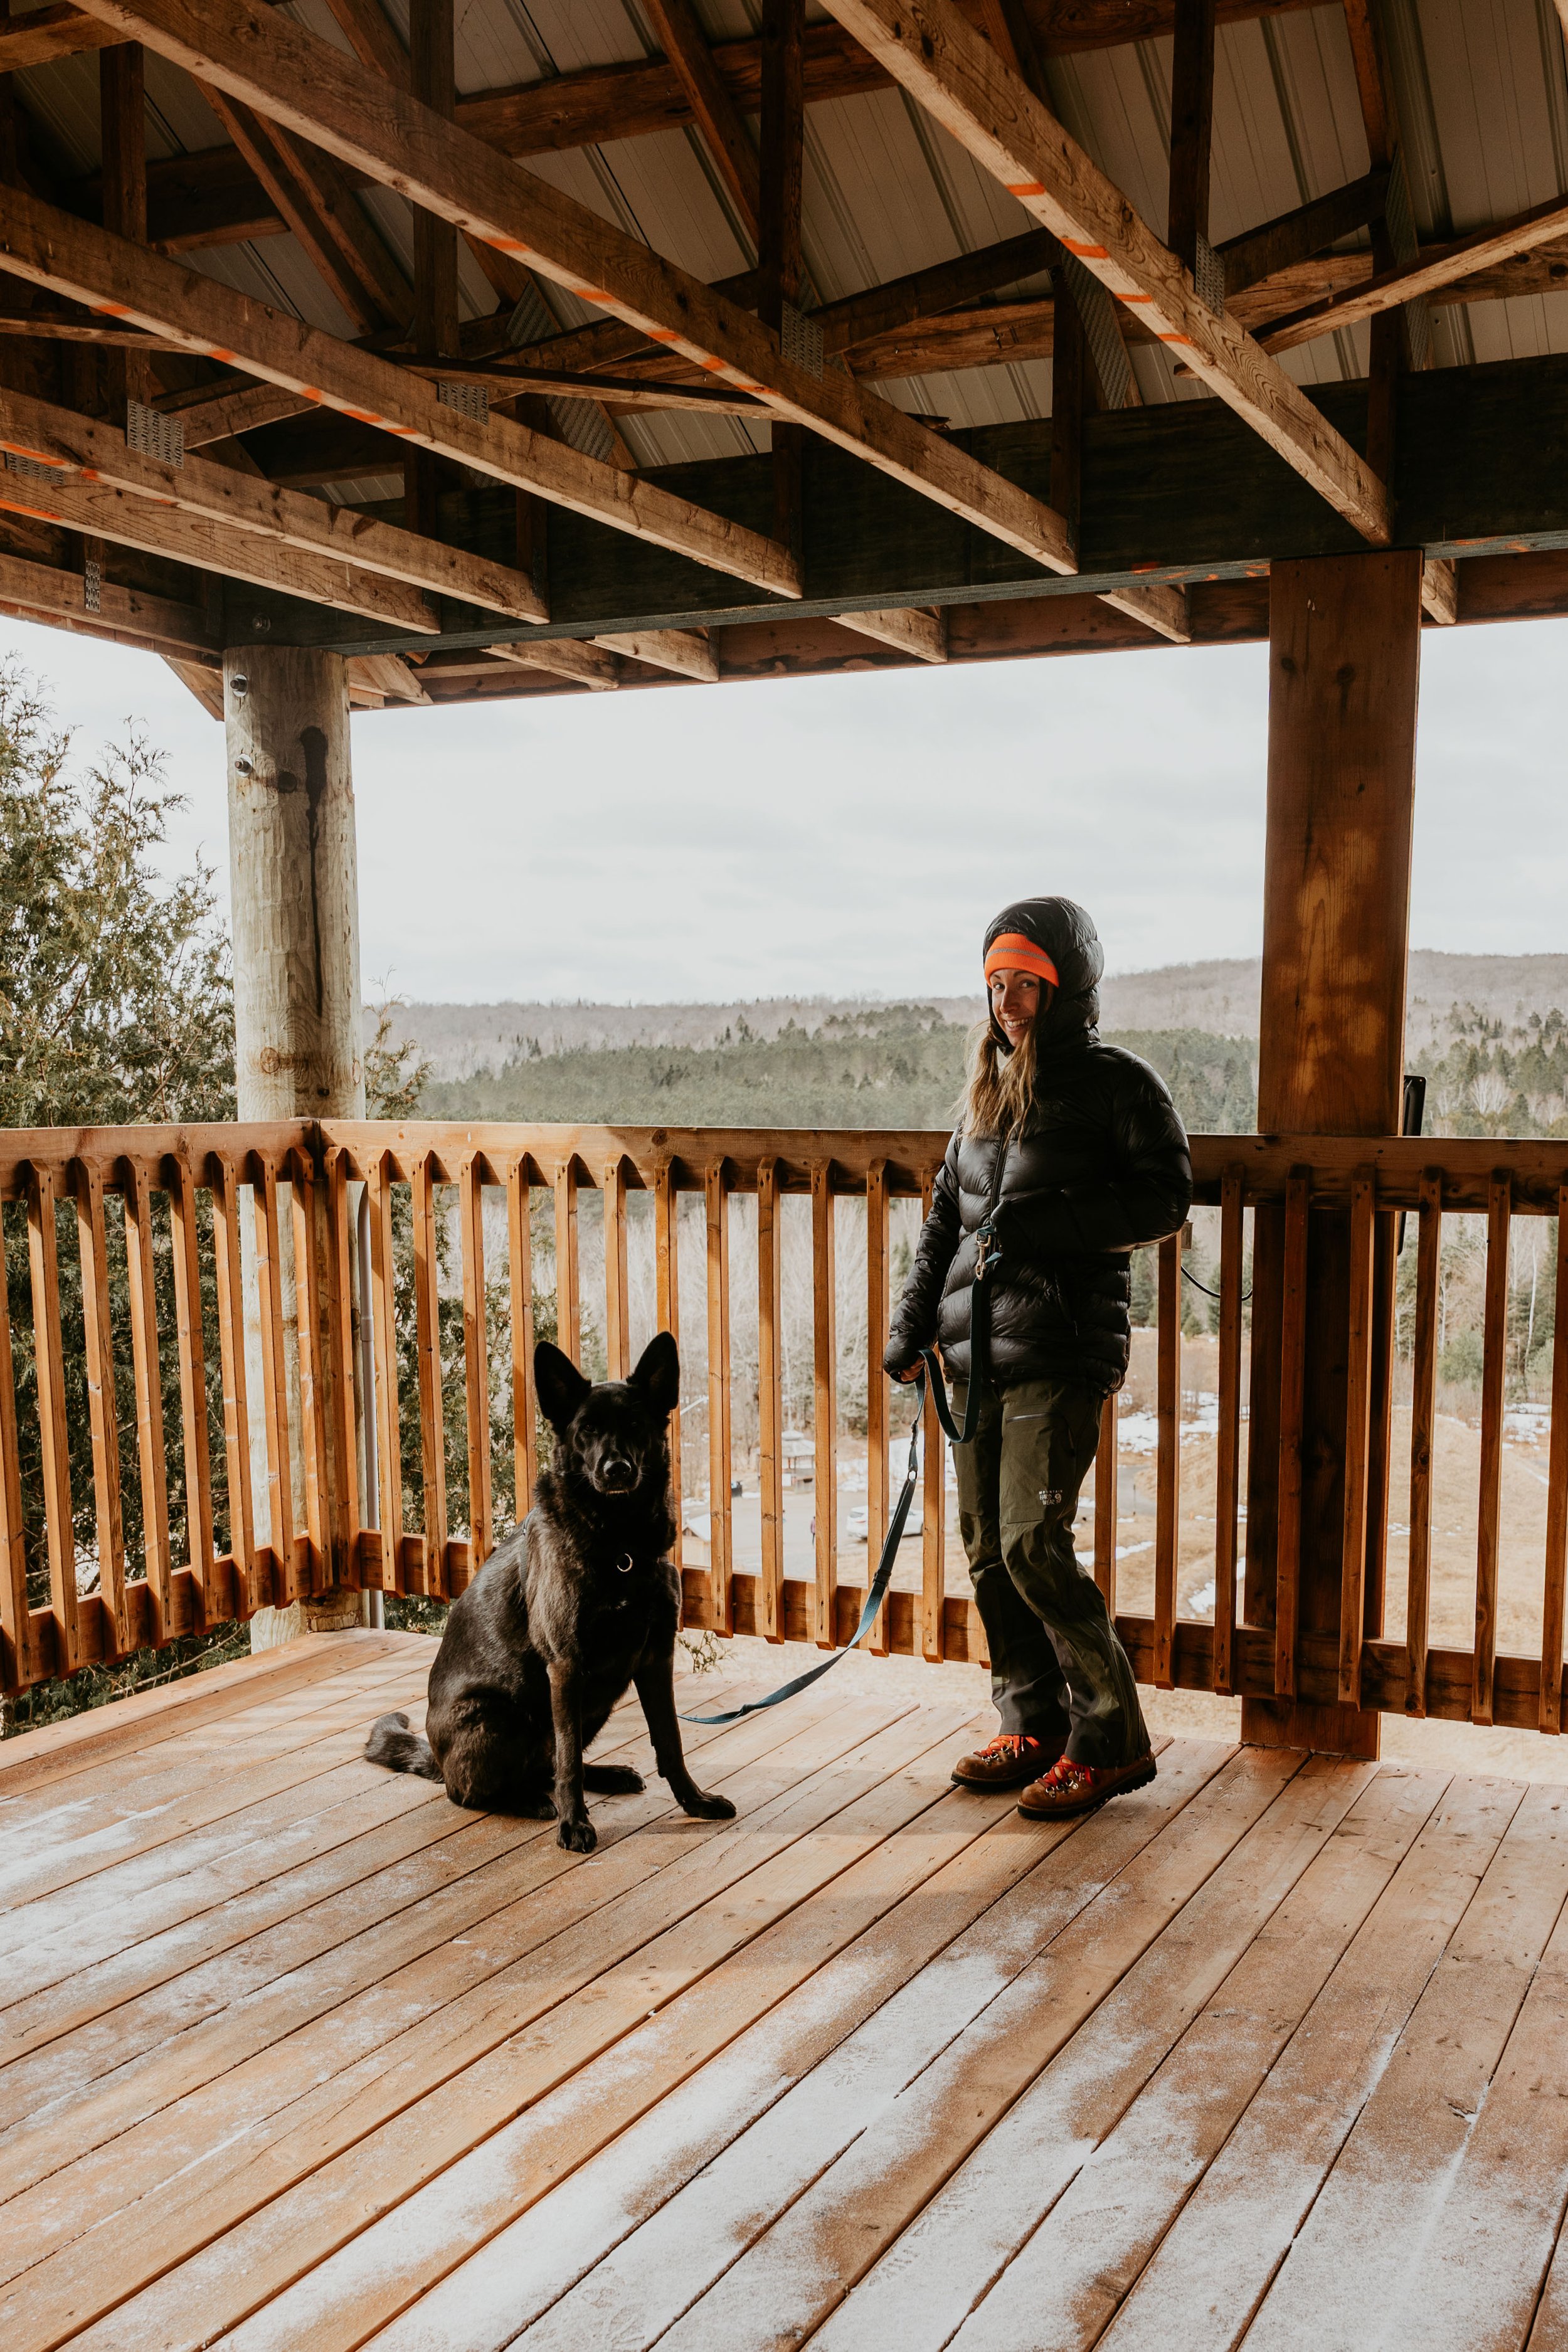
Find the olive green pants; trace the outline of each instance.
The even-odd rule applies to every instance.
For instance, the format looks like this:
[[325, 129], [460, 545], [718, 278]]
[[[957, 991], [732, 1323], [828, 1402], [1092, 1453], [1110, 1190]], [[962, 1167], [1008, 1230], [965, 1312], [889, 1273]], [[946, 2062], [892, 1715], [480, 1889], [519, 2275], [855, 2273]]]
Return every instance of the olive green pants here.
[[[1095, 1767], [1114, 1768], [1135, 1759], [1150, 1747], [1132, 1671], [1092, 1576], [1079, 1565], [1072, 1537], [1079, 1493], [1095, 1454], [1103, 1397], [1091, 1388], [1059, 1381], [1014, 1382], [988, 1396], [973, 1442], [953, 1447], [961, 1529], [991, 1658], [993, 1696], [1005, 1732], [1057, 1742], [1066, 1734], [1069, 1759]], [[965, 1411], [966, 1388], [955, 1383], [953, 1403], [958, 1417]]]

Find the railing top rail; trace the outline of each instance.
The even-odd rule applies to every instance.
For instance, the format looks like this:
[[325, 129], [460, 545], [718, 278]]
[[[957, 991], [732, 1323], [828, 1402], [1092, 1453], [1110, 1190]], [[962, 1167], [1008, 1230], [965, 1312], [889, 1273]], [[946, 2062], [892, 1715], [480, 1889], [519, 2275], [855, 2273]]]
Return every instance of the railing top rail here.
[[[807, 1193], [814, 1171], [826, 1167], [832, 1191], [857, 1193], [879, 1166], [892, 1195], [914, 1196], [942, 1161], [947, 1129], [696, 1128], [443, 1120], [330, 1121], [50, 1128], [0, 1130], [0, 1200], [21, 1197], [30, 1171], [90, 1166], [112, 1185], [121, 1168], [177, 1162], [200, 1184], [225, 1161], [244, 1181], [252, 1161], [278, 1167], [292, 1152], [341, 1151], [356, 1178], [384, 1163], [395, 1181], [406, 1181], [418, 1162], [428, 1161], [437, 1181], [449, 1181], [477, 1163], [482, 1181], [504, 1184], [520, 1167], [530, 1181], [549, 1185], [566, 1169], [595, 1186], [616, 1167], [631, 1190], [649, 1188], [667, 1167], [678, 1191], [701, 1191], [708, 1171], [721, 1165], [729, 1190], [754, 1192], [761, 1171], [771, 1166], [780, 1192]], [[1314, 1202], [1348, 1204], [1352, 1176], [1370, 1170], [1382, 1209], [1418, 1209], [1425, 1177], [1440, 1174], [1445, 1209], [1484, 1213], [1494, 1178], [1507, 1177], [1515, 1214], [1555, 1214], [1568, 1177], [1568, 1141], [1511, 1138], [1197, 1134], [1190, 1138], [1198, 1203], [1217, 1205], [1226, 1172], [1239, 1171], [1246, 1204], [1282, 1202], [1290, 1173], [1306, 1171]]]

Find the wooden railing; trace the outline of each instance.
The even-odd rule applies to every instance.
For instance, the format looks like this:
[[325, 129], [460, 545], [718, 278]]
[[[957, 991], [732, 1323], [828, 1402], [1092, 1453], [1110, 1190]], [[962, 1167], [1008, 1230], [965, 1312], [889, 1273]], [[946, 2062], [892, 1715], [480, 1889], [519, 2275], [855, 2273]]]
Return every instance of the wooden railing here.
[[[879, 1371], [896, 1253], [911, 1239], [946, 1142], [942, 1134], [304, 1123], [296, 1126], [19, 1131], [0, 1136], [6, 1271], [0, 1345], [0, 1669], [6, 1690], [331, 1589], [455, 1597], [531, 1490], [542, 1439], [531, 1382], [534, 1338], [548, 1330], [588, 1368], [621, 1376], [657, 1328], [685, 1337], [686, 1381], [672, 1449], [689, 1625], [836, 1645], [858, 1622], [867, 1571], [847, 1579], [840, 1480], [865, 1475], [867, 1560], [878, 1559], [888, 1519], [890, 1455], [910, 1408]], [[1212, 1319], [1213, 1403], [1184, 1424], [1183, 1235], [1158, 1245], [1156, 1331], [1135, 1336], [1135, 1379], [1152, 1378], [1152, 1415], [1108, 1400], [1085, 1540], [1141, 1679], [1155, 1684], [1561, 1728], [1568, 1458], [1568, 1148], [1541, 1143], [1195, 1137], [1194, 1155]], [[1484, 1218], [1487, 1251], [1469, 1647], [1431, 1642], [1445, 1217]], [[1511, 1220], [1557, 1218], [1547, 1285], [1555, 1302], [1544, 1529], [1530, 1558], [1503, 1540]], [[938, 1659], [983, 1659], [984, 1639], [948, 1514], [951, 1475], [928, 1407], [918, 1559], [889, 1596], [868, 1647]], [[1409, 1421], [1409, 1497], [1401, 1637], [1385, 1633], [1395, 1426]], [[1321, 1539], [1326, 1507], [1336, 1522], [1340, 1630], [1314, 1630], [1301, 1604], [1303, 1546]], [[1118, 1500], [1139, 1442], [1153, 1450], [1153, 1536], [1134, 1545]], [[1349, 1302], [1333, 1347], [1309, 1338], [1327, 1248]], [[1503, 1585], [1539, 1634], [1527, 1655], [1499, 1651]], [[1409, 1217], [1416, 1278], [1400, 1307], [1396, 1225]], [[1274, 1289], [1248, 1317], [1247, 1264]], [[1204, 1608], [1182, 1611], [1181, 1588], [1204, 1573]], [[847, 1352], [837, 1321], [852, 1311], [865, 1332]], [[739, 1465], [755, 1479], [739, 1514], [731, 1492]], [[738, 1538], [756, 1502], [754, 1558]], [[811, 1440], [785, 1430], [791, 1401]], [[584, 1280], [584, 1236], [603, 1280]]]

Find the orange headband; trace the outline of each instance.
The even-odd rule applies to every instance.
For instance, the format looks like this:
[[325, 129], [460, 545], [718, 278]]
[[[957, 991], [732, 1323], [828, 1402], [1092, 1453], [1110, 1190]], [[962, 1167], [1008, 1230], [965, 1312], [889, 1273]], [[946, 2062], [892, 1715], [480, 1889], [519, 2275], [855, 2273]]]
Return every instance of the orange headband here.
[[1060, 985], [1058, 971], [1050, 958], [1026, 935], [1005, 932], [994, 940], [985, 954], [984, 974], [987, 986], [994, 971], [1005, 969], [1024, 970], [1056, 986]]

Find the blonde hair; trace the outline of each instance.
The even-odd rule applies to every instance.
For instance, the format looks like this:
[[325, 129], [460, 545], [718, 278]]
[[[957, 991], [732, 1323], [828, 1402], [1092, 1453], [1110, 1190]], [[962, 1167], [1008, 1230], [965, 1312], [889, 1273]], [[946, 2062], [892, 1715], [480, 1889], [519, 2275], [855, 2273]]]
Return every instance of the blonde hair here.
[[1023, 1126], [1033, 1103], [1036, 1076], [1035, 1024], [1017, 1046], [1010, 1050], [998, 1040], [989, 1021], [982, 1021], [972, 1033], [969, 1044], [969, 1064], [965, 1097], [962, 1107], [964, 1128], [970, 1135], [984, 1137], [1017, 1132]]

